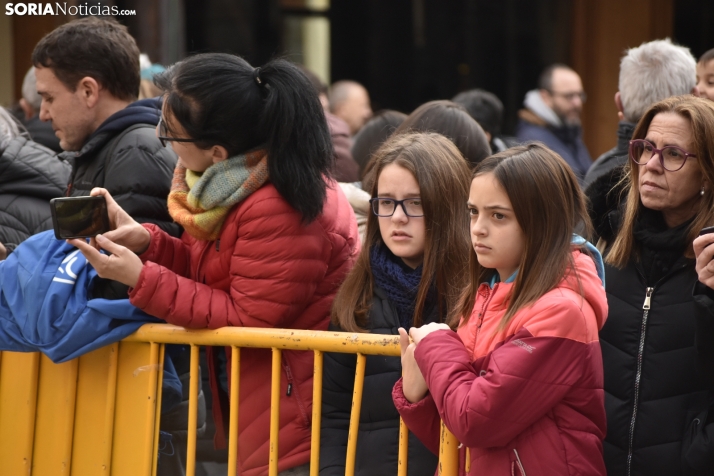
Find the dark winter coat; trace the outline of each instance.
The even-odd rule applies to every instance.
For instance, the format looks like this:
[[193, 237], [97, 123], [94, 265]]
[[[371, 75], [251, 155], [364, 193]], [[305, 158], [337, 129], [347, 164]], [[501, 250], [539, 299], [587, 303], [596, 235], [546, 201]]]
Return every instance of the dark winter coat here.
[[146, 99], [133, 103], [109, 117], [88, 139], [79, 152], [66, 152], [59, 155], [72, 163], [73, 167], [67, 191], [67, 196], [87, 196], [94, 187], [105, 187], [121, 207], [139, 223], [154, 223], [174, 236], [180, 236], [180, 227], [174, 223], [168, 212], [167, 201], [177, 157], [173, 151], [164, 147], [156, 136], [155, 128], [160, 116], [159, 100]]
[[37, 115], [27, 120], [21, 120], [22, 124], [30, 135], [30, 138], [34, 141], [50, 149], [56, 153], [61, 153], [62, 151], [59, 139], [54, 132], [51, 121], [44, 122], [40, 120], [39, 115]]
[[[401, 376], [402, 369], [399, 357], [367, 356], [354, 472], [355, 476], [392, 476], [397, 474], [399, 429], [399, 415], [391, 396], [393, 386]], [[324, 362], [320, 462], [320, 476], [344, 475], [350, 413], [356, 364], [355, 354], [326, 353]], [[369, 315], [368, 329], [371, 334], [398, 335], [399, 320], [395, 306], [388, 300], [387, 295], [381, 288], [375, 287], [373, 300]], [[410, 476], [433, 476], [438, 462], [438, 457], [425, 447], [411, 432], [409, 440], [407, 471]], [[424, 312], [424, 324], [438, 321], [437, 309], [435, 304]], [[331, 325], [330, 330], [342, 331], [339, 327]]]
[[[713, 318], [714, 306], [703, 307], [692, 298], [692, 291], [697, 279], [693, 261], [682, 257], [669, 272], [650, 288], [645, 284], [639, 264], [631, 262], [622, 270], [606, 266], [607, 294], [611, 312], [600, 336], [605, 371], [606, 409], [608, 420], [608, 431], [604, 446], [608, 474], [617, 475], [657, 474], [676, 475], [711, 474], [711, 466], [708, 472], [694, 472], [685, 461], [685, 440], [690, 432], [696, 430], [695, 418], [708, 407], [711, 400], [708, 383], [698, 368], [695, 341], [698, 318]], [[714, 451], [713, 441], [708, 450]]]
[[600, 177], [608, 173], [615, 168], [627, 164], [629, 153], [629, 142], [631, 139], [636, 125], [628, 122], [623, 121], [619, 123], [617, 133], [617, 145], [612, 149], [602, 154], [591, 166], [586, 175], [582, 186], [586, 188]]
[[[650, 271], [646, 272], [642, 264], [633, 259], [621, 270], [606, 264], [606, 275], [609, 315], [600, 335], [605, 374], [605, 402], [609, 428], [604, 444], [605, 460], [609, 475], [698, 475], [711, 474], [714, 463], [714, 424], [707, 417], [709, 405], [713, 402], [709, 389], [714, 383], [714, 375], [702, 372], [703, 363], [714, 369], [714, 354], [709, 350], [714, 334], [714, 304], [709, 291], [698, 283], [693, 260], [681, 256], [670, 263], [656, 251], [647, 251], [647, 264]], [[614, 192], [608, 200], [602, 195], [608, 193], [608, 183], [614, 186], [621, 172], [615, 169], [597, 180], [588, 190], [601, 209], [610, 208], [609, 212], [601, 213], [597, 233], [611, 244], [621, 223]], [[697, 353], [697, 340], [705, 351]], [[656, 275], [648, 282], [647, 275]]]
[[24, 137], [17, 137], [11, 141], [5, 150], [0, 153], [0, 241], [10, 251], [27, 238], [39, 232], [51, 229], [52, 224], [49, 200], [63, 195], [70, 172], [70, 165], [61, 160], [50, 150]]

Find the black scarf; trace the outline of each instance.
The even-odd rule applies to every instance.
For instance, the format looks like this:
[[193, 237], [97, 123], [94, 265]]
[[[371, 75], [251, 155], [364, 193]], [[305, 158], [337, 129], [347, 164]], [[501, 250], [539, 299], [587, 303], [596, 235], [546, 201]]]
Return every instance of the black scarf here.
[[678, 259], [682, 257], [685, 251], [690, 244], [687, 240], [687, 234], [693, 218], [673, 228], [668, 228], [661, 212], [642, 207], [636, 220], [633, 232], [634, 239], [639, 248], [640, 254], [640, 265], [645, 277], [648, 286], [652, 286], [671, 270]]

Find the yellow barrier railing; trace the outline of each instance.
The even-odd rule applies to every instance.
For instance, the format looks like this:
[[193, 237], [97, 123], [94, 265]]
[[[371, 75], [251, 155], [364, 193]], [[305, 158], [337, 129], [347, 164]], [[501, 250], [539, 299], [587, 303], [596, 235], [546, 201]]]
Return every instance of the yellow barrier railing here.
[[[357, 354], [357, 363], [346, 462], [346, 475], [353, 476], [364, 379], [366, 355], [400, 356], [398, 336], [283, 329], [225, 328], [214, 330], [192, 330], [164, 324], [148, 324], [120, 343], [109, 346], [63, 364], [53, 364], [44, 356], [0, 351], [0, 465], [3, 475], [77, 475], [94, 474], [117, 475], [155, 475], [157, 463], [163, 353], [165, 344], [191, 345], [190, 367], [188, 433], [186, 476], [195, 476], [197, 407], [199, 379], [199, 346], [231, 346], [230, 407], [228, 438], [228, 475], [236, 475], [238, 448], [238, 426], [240, 371], [240, 348], [272, 348], [271, 412], [269, 476], [278, 474], [278, 423], [282, 350], [314, 351], [313, 413], [310, 468], [311, 476], [319, 475], [319, 463], [323, 357], [325, 351]], [[438, 471], [445, 476], [458, 475], [458, 442], [443, 425]], [[402, 421], [400, 426], [398, 476], [407, 475], [408, 431]]]

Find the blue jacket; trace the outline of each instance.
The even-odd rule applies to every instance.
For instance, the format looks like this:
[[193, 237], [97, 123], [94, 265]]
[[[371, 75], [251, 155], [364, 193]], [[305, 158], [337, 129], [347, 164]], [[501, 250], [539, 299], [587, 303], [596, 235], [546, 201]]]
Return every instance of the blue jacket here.
[[582, 140], [580, 127], [568, 127], [564, 126], [557, 128], [552, 126], [535, 124], [522, 119], [518, 122], [516, 133], [519, 140], [524, 141], [539, 141], [560, 155], [570, 166], [575, 173], [580, 183], [589, 169], [592, 163], [589, 153]]
[[120, 340], [134, 332], [144, 323], [160, 321], [135, 308], [128, 299], [112, 300], [87, 298], [97, 273], [78, 250], [64, 241], [55, 239], [52, 230], [34, 235], [21, 244], [5, 261], [0, 262], [0, 350], [21, 351], [41, 351], [56, 363], [64, 362], [106, 345]]

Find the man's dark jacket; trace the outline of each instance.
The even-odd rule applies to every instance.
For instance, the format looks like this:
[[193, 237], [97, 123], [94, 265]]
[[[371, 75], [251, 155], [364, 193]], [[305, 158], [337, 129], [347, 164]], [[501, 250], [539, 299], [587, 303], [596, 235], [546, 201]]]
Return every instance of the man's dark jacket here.
[[60, 155], [74, 165], [67, 189], [68, 196], [87, 196], [94, 187], [105, 187], [121, 207], [139, 223], [154, 223], [174, 236], [179, 236], [180, 228], [173, 221], [168, 213], [167, 200], [177, 159], [173, 151], [162, 146], [156, 135], [155, 128], [160, 117], [160, 103], [158, 99], [145, 99], [133, 103], [109, 117], [88, 139], [79, 152], [66, 152]]
[[70, 165], [61, 160], [50, 150], [24, 137], [20, 136], [10, 141], [5, 150], [0, 152], [0, 242], [10, 251], [32, 235], [52, 228], [51, 214], [49, 200], [63, 195], [70, 172]]
[[636, 125], [628, 122], [623, 121], [619, 123], [617, 133], [617, 145], [612, 149], [602, 154], [592, 165], [588, 171], [583, 182], [583, 188], [586, 188], [599, 178], [619, 166], [626, 164], [628, 160], [629, 141], [630, 141]]
[[[402, 374], [400, 357], [367, 356], [356, 453], [355, 476], [391, 476], [397, 474], [399, 428], [399, 416], [391, 397], [392, 388]], [[324, 364], [320, 459], [320, 476], [344, 475], [349, 423], [356, 363], [355, 354], [325, 353]], [[381, 288], [375, 287], [373, 300], [369, 315], [368, 331], [373, 334], [398, 335], [399, 319], [394, 304], [389, 301], [386, 294]], [[407, 469], [410, 476], [433, 476], [438, 462], [438, 457], [431, 452], [410, 432]], [[430, 309], [424, 311], [424, 324], [437, 321], [437, 310], [435, 305]], [[330, 330], [342, 330], [331, 324]]]

